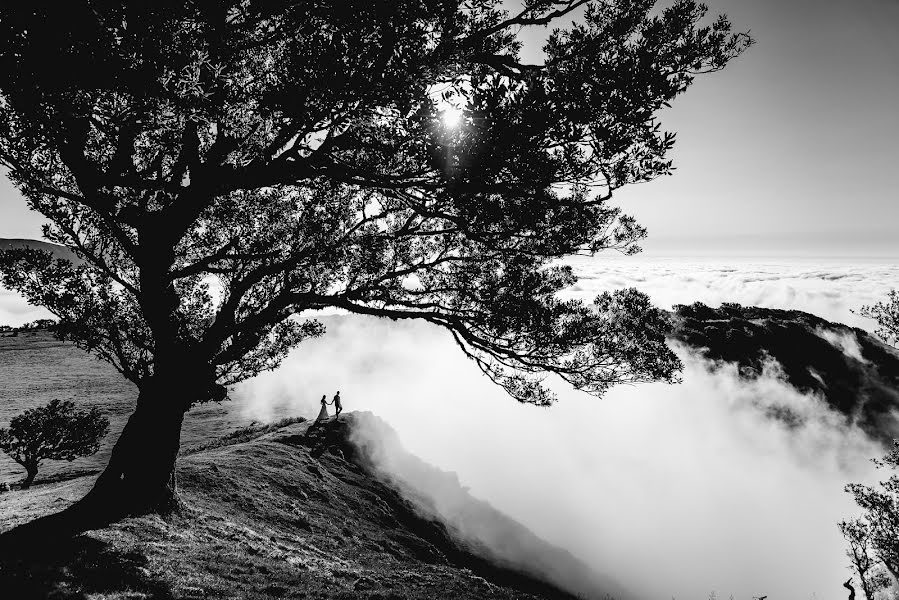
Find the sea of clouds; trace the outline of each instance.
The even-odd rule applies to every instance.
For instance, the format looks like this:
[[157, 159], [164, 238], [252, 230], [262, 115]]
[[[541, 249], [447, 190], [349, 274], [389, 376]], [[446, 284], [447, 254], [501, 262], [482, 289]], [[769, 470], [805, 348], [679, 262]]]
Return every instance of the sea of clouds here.
[[645, 258], [638, 256], [630, 258], [619, 257], [577, 258], [570, 260], [579, 276], [579, 283], [568, 292], [568, 296], [591, 300], [598, 290], [635, 287], [647, 293], [659, 307], [668, 309], [674, 304], [689, 304], [698, 300], [714, 307], [723, 302], [734, 302], [749, 306], [803, 310], [829, 320], [871, 330], [872, 322], [853, 313], [861, 306], [884, 300], [889, 290], [899, 288], [899, 259], [822, 259], [800, 258], [783, 259], [769, 258], [764, 259], [733, 257], [725, 260], [688, 258]]
[[[567, 549], [601, 573], [611, 575], [642, 598], [706, 599], [713, 590], [720, 599], [760, 597], [827, 600], [845, 597], [846, 560], [837, 522], [858, 512], [843, 488], [847, 482], [877, 480], [870, 460], [883, 450], [816, 398], [800, 393], [781, 380], [776, 363], [757, 381], [740, 380], [734, 368], [715, 369], [683, 347], [676, 348], [686, 365], [682, 385], [619, 386], [600, 400], [556, 385], [561, 401], [547, 409], [519, 405], [507, 398], [458, 352], [449, 336], [429, 325], [352, 317], [325, 316], [328, 334], [297, 349], [278, 371], [264, 375], [238, 389], [239, 405], [249, 418], [263, 419], [290, 412], [317, 414], [317, 399], [340, 388], [346, 409], [371, 410], [393, 426], [408, 450], [439, 467], [457, 473], [463, 485], [553, 543]], [[817, 263], [802, 261], [599, 260], [575, 262], [581, 281], [568, 294], [590, 300], [604, 289], [634, 286], [646, 291], [660, 306], [701, 301], [713, 306], [723, 301], [809, 311], [831, 320], [871, 329], [871, 324], [851, 311], [884, 298], [888, 289], [899, 288], [899, 269], [887, 261]], [[766, 417], [768, 407], [785, 405], [804, 415], [805, 426], [792, 428]]]
[[[234, 408], [248, 419], [264, 420], [297, 413], [311, 417], [318, 413], [318, 398], [340, 389], [346, 410], [370, 410], [392, 425], [407, 449], [435, 466], [457, 473], [462, 484], [545, 539], [568, 550], [599, 572], [612, 576], [642, 598], [706, 599], [713, 590], [719, 598], [778, 598], [827, 600], [845, 598], [846, 558], [836, 522], [858, 512], [843, 488], [849, 482], [874, 482], [878, 477], [869, 461], [883, 450], [814, 397], [801, 394], [780, 379], [775, 364], [756, 382], [741, 380], [733, 368], [714, 369], [683, 347], [676, 348], [686, 366], [682, 385], [620, 386], [600, 400], [557, 385], [561, 401], [547, 409], [525, 406], [510, 400], [459, 353], [448, 334], [428, 325], [335, 315], [323, 316], [329, 333], [298, 347], [278, 369], [236, 388]], [[809, 311], [828, 319], [872, 330], [872, 324], [851, 311], [885, 298], [888, 289], [899, 288], [899, 268], [889, 261], [729, 260], [600, 258], [573, 262], [581, 280], [568, 294], [589, 300], [605, 289], [634, 286], [647, 292], [660, 307], [700, 301], [716, 307], [721, 301]], [[12, 294], [0, 294], [0, 323], [44, 317]], [[803, 427], [791, 428], [766, 416], [766, 407], [786, 404], [806, 416]]]

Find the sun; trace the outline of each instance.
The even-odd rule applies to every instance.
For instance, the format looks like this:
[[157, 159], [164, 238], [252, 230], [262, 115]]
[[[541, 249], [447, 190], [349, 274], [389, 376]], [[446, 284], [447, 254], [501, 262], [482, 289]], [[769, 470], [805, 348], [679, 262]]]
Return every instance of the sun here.
[[442, 121], [447, 128], [454, 128], [458, 126], [462, 120], [463, 112], [461, 108], [453, 106], [449, 106], [441, 112]]

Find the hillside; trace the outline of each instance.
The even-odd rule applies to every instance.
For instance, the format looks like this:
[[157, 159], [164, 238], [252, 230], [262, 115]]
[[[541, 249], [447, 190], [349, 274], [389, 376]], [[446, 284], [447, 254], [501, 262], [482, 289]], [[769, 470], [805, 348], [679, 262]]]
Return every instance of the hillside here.
[[[802, 311], [750, 307], [726, 303], [715, 309], [700, 303], [675, 307], [673, 339], [693, 348], [710, 361], [738, 363], [742, 377], [756, 378], [775, 360], [785, 380], [799, 390], [820, 395], [832, 407], [857, 424], [870, 435], [887, 443], [899, 435], [899, 352], [863, 330], [832, 322]], [[786, 408], [772, 416], [789, 423], [798, 418]]]
[[[179, 463], [179, 486], [188, 507], [183, 514], [165, 520], [155, 516], [130, 519], [76, 538], [70, 547], [49, 549], [39, 558], [0, 566], [0, 590], [14, 598], [148, 598], [336, 598], [403, 599], [420, 598], [497, 599], [576, 598], [512, 568], [495, 566], [482, 557], [485, 553], [430, 517], [425, 500], [404, 500], [394, 485], [377, 474], [377, 456], [372, 446], [351, 441], [358, 436], [360, 419], [373, 418], [350, 414], [338, 424], [311, 430], [308, 422], [233, 435], [205, 449], [186, 451]], [[63, 482], [37, 486], [29, 493], [14, 492], [0, 495], [2, 529], [64, 506], [85, 491], [93, 477], [82, 477]], [[495, 511], [491, 515], [494, 530], [511, 532], [509, 540], [525, 541], [537, 555], [552, 556], [569, 573], [590, 574], [575, 558], [537, 538], [520, 525]], [[467, 496], [475, 513], [493, 509]], [[431, 475], [449, 481], [453, 477], [431, 468]], [[468, 494], [460, 487], [451, 494], [458, 499]]]
[[[107, 463], [113, 446], [129, 415], [133, 412], [137, 391], [134, 385], [122, 377], [112, 366], [77, 348], [72, 343], [56, 340], [49, 331], [32, 331], [13, 337], [0, 335], [0, 425], [5, 427], [13, 416], [57, 398], [74, 401], [81, 408], [95, 407], [110, 419], [111, 427], [97, 454], [77, 459], [70, 463], [63, 461], [48, 461], [41, 466], [37, 483], [69, 477], [75, 474], [95, 473]], [[224, 435], [249, 423], [231, 403], [208, 403], [192, 408], [183, 426], [182, 439], [183, 445], [193, 445], [216, 435]], [[0, 454], [0, 482], [12, 483], [21, 479], [24, 469], [4, 454]], [[0, 507], [0, 526], [4, 512]]]

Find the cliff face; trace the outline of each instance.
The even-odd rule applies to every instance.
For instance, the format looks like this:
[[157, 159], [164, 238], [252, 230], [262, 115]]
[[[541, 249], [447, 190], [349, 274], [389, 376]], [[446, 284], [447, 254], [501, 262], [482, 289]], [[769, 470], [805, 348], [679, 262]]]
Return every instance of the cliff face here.
[[[899, 434], [899, 352], [863, 330], [828, 321], [806, 312], [751, 307], [725, 303], [717, 309], [698, 303], [674, 307], [673, 318], [675, 325], [671, 338], [696, 350], [709, 360], [739, 364], [740, 375], [747, 378], [758, 377], [767, 365], [776, 362], [787, 382], [801, 391], [820, 395], [833, 408], [846, 416], [847, 421], [856, 423], [870, 435], [887, 443]], [[788, 422], [793, 418], [788, 412], [777, 416]]]
[[553, 595], [552, 586], [571, 592], [579, 598], [612, 598], [619, 600], [631, 598], [631, 594], [612, 578], [592, 569], [567, 551], [544, 541], [526, 527], [482, 500], [473, 497], [460, 482], [456, 474], [438, 469], [405, 450], [393, 429], [383, 420], [369, 412], [351, 413], [353, 426], [347, 436], [354, 449], [354, 456], [365, 469], [397, 491], [414, 506], [416, 513], [428, 520], [442, 523], [461, 556], [473, 555], [480, 564], [497, 566], [495, 578], [517, 573], [534, 579], [526, 588]]

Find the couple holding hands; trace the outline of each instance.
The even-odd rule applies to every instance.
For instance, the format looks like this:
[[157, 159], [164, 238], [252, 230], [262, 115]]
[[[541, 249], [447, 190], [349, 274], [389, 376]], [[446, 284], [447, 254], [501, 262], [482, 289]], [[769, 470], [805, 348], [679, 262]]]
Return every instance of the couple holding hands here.
[[335, 406], [336, 413], [335, 414], [335, 419], [337, 419], [342, 410], [342, 407], [339, 390], [337, 392], [330, 403], [326, 401], [326, 395], [323, 395], [320, 401], [321, 403], [321, 410], [315, 422], [323, 421], [329, 418], [327, 407], [327, 405], [332, 404]]

